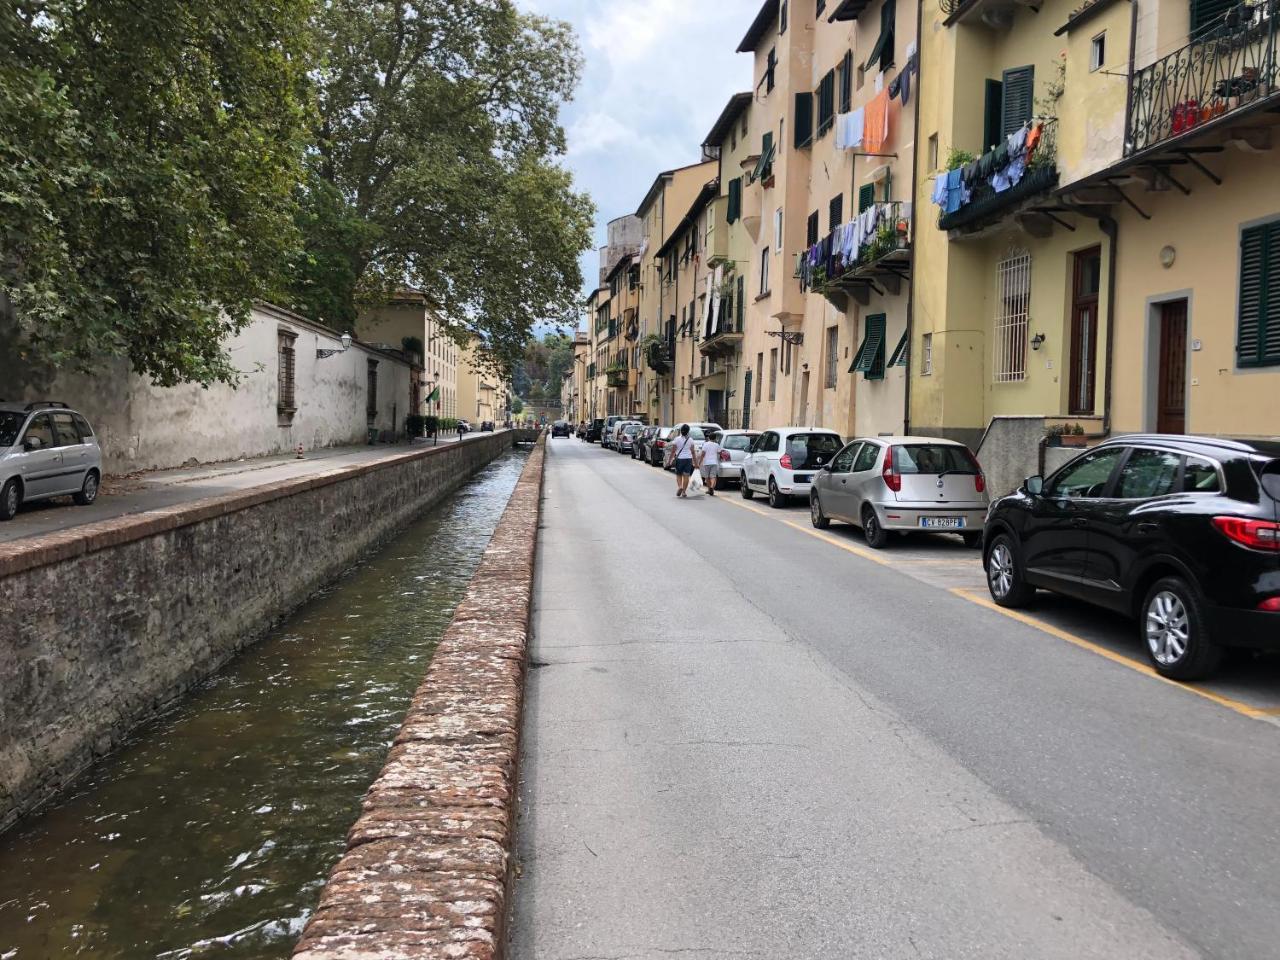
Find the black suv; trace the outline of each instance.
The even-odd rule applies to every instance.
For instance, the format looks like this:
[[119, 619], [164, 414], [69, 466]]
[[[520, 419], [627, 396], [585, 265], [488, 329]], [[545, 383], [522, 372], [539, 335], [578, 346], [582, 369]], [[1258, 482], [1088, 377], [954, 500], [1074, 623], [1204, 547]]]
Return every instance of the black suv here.
[[989, 589], [995, 602], [1008, 608], [1027, 605], [1038, 587], [1074, 597], [1138, 618], [1141, 637], [1155, 670], [1167, 677], [1186, 680], [1203, 677], [1214, 671], [1226, 646], [1280, 650], [1280, 442], [1252, 442], [1189, 436], [1137, 435], [1111, 439], [1070, 462], [1047, 479], [1032, 477], [1016, 492], [991, 504], [984, 531], [984, 561]]
[[571, 432], [568, 422], [563, 420], [557, 420], [552, 423], [551, 438], [561, 437], [568, 438]]

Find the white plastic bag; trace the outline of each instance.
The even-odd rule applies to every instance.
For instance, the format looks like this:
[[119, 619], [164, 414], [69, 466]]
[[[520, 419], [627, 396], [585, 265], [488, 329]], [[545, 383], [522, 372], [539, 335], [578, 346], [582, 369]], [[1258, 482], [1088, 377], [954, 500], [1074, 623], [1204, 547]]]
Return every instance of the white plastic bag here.
[[695, 468], [689, 484], [690, 489], [696, 492], [703, 490], [703, 481], [699, 470]]

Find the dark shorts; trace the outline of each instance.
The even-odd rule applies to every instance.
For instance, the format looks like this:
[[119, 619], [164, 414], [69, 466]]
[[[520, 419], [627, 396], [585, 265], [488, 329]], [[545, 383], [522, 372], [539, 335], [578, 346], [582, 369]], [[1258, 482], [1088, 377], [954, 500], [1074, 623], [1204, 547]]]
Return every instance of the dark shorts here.
[[678, 475], [691, 475], [693, 472], [693, 460], [690, 458], [682, 458], [675, 461], [675, 473]]

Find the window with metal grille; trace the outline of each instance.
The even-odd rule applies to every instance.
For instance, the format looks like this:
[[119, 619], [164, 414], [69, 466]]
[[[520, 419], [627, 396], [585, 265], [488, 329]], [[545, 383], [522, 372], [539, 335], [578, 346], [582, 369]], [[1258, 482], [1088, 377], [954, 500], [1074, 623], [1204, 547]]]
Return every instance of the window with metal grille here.
[[1280, 220], [1249, 228], [1241, 232], [1240, 288], [1237, 345], [1237, 357], [1240, 366], [1270, 366], [1280, 364]]
[[924, 333], [922, 337], [921, 370], [921, 375], [926, 376], [931, 375], [933, 358], [932, 343], [933, 333]]
[[297, 335], [291, 331], [282, 330], [278, 332], [278, 381], [277, 406], [279, 415], [291, 417], [296, 410], [295, 381], [295, 344]]
[[378, 361], [372, 359], [367, 361], [367, 418], [371, 421], [376, 418], [378, 411], [377, 389], [378, 377], [377, 369]]
[[993, 372], [994, 382], [999, 383], [1024, 381], [1026, 377], [1026, 357], [1029, 314], [1031, 257], [1027, 251], [1016, 250], [1011, 252], [997, 266], [996, 315], [994, 319], [994, 343]]
[[836, 387], [838, 354], [838, 326], [829, 326], [826, 332], [825, 375], [824, 380], [825, 388], [830, 389]]

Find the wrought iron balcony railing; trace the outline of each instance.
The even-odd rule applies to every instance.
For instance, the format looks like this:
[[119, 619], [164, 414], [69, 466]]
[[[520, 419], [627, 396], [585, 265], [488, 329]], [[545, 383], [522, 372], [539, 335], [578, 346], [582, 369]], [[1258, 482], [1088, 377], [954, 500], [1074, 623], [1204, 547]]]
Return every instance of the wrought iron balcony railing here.
[[[905, 215], [902, 201], [887, 201], [874, 204], [868, 211], [860, 212], [850, 223], [838, 226], [817, 244], [797, 256], [794, 276], [800, 279], [802, 289], [819, 291], [840, 285], [844, 281], [865, 275], [886, 259], [908, 251], [910, 243], [910, 220]], [[849, 241], [849, 231], [857, 231], [857, 220], [868, 212], [868, 223], [861, 232], [861, 239], [855, 234], [852, 245]]]
[[999, 220], [1031, 198], [1050, 191], [1058, 185], [1056, 142], [1057, 120], [1051, 118], [1043, 121], [1037, 144], [1025, 162], [1025, 168], [1017, 182], [1002, 184], [1005, 189], [997, 189], [998, 179], [1002, 174], [1007, 180], [1009, 167], [997, 167], [994, 162], [987, 162], [998, 153], [999, 147], [975, 161], [978, 170], [990, 169], [970, 185], [968, 198], [958, 209], [940, 214], [938, 223], [939, 229], [975, 229]]
[[629, 372], [627, 368], [623, 367], [606, 369], [606, 379], [608, 387], [619, 388], [624, 388], [629, 386]]
[[1136, 72], [1130, 82], [1128, 119], [1124, 149], [1127, 157], [1187, 133], [1205, 124], [1277, 95], [1277, 26], [1280, 15], [1280, 0], [1258, 0], [1233, 5], [1185, 46]]

